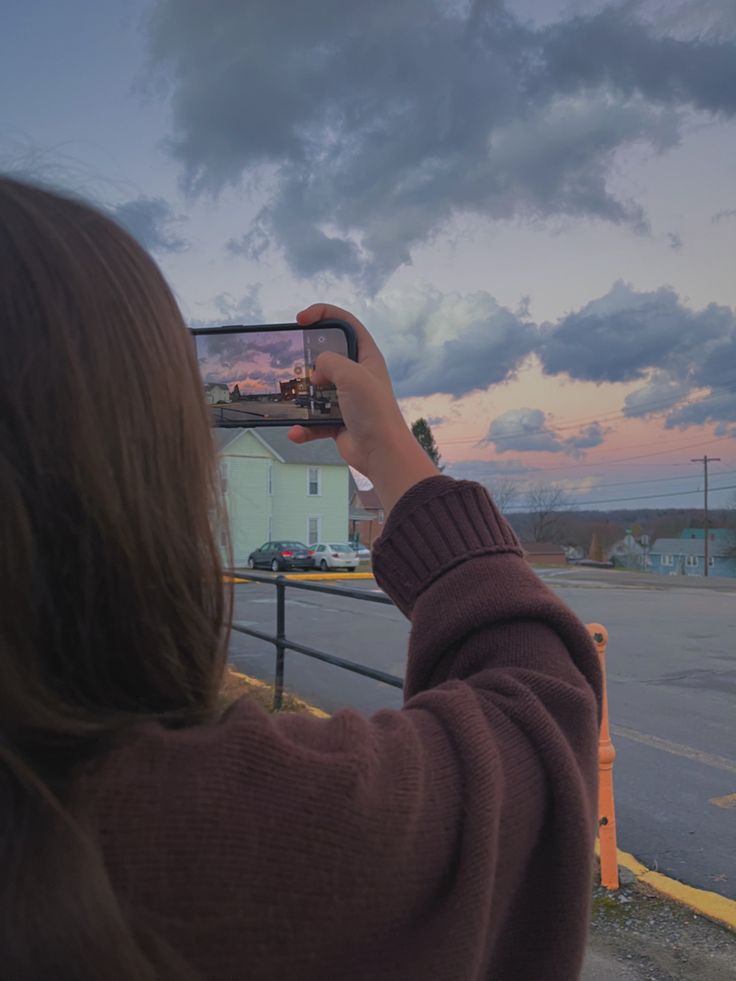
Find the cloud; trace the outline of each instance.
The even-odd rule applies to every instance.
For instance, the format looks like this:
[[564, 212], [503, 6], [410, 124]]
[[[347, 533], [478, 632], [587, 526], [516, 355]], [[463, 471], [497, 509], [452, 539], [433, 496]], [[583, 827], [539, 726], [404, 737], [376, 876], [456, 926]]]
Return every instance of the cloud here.
[[445, 473], [457, 479], [474, 480], [486, 485], [500, 478], [520, 478], [525, 477], [535, 472], [536, 468], [528, 466], [518, 459], [506, 460], [491, 460], [473, 459], [446, 464]]
[[231, 251], [258, 258], [271, 248], [281, 249], [293, 271], [306, 278], [323, 273], [350, 276], [375, 293], [398, 266], [411, 262], [412, 249], [436, 236], [456, 217], [471, 213], [492, 219], [566, 216], [603, 219], [646, 232], [649, 221], [640, 204], [617, 195], [610, 182], [617, 151], [641, 143], [659, 153], [677, 145], [690, 109], [721, 117], [736, 114], [736, 45], [724, 32], [693, 35], [691, 23], [698, 13], [685, 4], [671, 31], [685, 31], [685, 38], [666, 35], [631, 3], [542, 25], [523, 22], [499, 0], [458, 5], [429, 0], [381, 0], [359, 5], [320, 0], [285, 10], [269, 0], [238, 4], [225, 0], [158, 0], [149, 21], [152, 65], [169, 78], [174, 129], [167, 148], [182, 165], [185, 183], [191, 191], [217, 193], [226, 186], [257, 183], [268, 199], [255, 220], [228, 244]]
[[154, 253], [178, 253], [188, 249], [188, 243], [176, 233], [175, 226], [187, 219], [176, 214], [170, 204], [164, 198], [140, 196], [134, 199], [107, 208], [111, 216], [129, 232], [145, 248]]
[[467, 294], [444, 293], [429, 287], [398, 291], [385, 290], [373, 300], [359, 300], [352, 304], [354, 311], [375, 335], [387, 359], [397, 397], [404, 398], [444, 394], [457, 398], [476, 390], [483, 390], [511, 378], [536, 345], [538, 334], [535, 326], [522, 320], [484, 291]]
[[563, 438], [549, 426], [548, 417], [540, 409], [521, 408], [507, 411], [493, 420], [490, 425], [484, 442], [492, 444], [498, 453], [513, 451], [522, 452], [538, 452], [563, 453], [574, 456], [581, 456], [583, 450], [600, 445], [608, 431], [597, 421], [583, 428], [574, 436]]
[[709, 344], [721, 338], [734, 324], [733, 310], [712, 304], [697, 313], [685, 307], [671, 287], [664, 287], [652, 292], [638, 292], [619, 280], [606, 295], [587, 304], [578, 311], [569, 314], [553, 325], [544, 325], [539, 352], [545, 372], [552, 375], [564, 373], [577, 380], [600, 382], [626, 382], [646, 377], [653, 368], [660, 368], [675, 376], [688, 374], [690, 364], [698, 361]]
[[429, 416], [427, 420], [429, 427], [439, 427], [447, 421], [447, 416]]
[[736, 313], [732, 308], [712, 303], [700, 310], [690, 310], [670, 286], [650, 292], [639, 292], [619, 281], [606, 295], [563, 317], [555, 325], [545, 324], [541, 330], [538, 352], [545, 372], [549, 374], [565, 374], [573, 380], [603, 382], [629, 382], [642, 378], [644, 385], [625, 396], [624, 413], [628, 417], [665, 414], [665, 426], [670, 428], [736, 421]]
[[261, 283], [254, 283], [239, 299], [228, 292], [221, 292], [199, 306], [214, 306], [218, 315], [202, 318], [188, 318], [188, 322], [191, 327], [205, 327], [235, 325], [251, 325], [264, 323], [265, 317], [260, 299]]
[[682, 249], [683, 243], [680, 235], [676, 233], [670, 232], [667, 235], [668, 243], [671, 249], [676, 252], [680, 251]]
[[724, 209], [714, 214], [711, 219], [711, 223], [717, 224], [724, 220], [727, 220], [736, 217], [736, 209]]

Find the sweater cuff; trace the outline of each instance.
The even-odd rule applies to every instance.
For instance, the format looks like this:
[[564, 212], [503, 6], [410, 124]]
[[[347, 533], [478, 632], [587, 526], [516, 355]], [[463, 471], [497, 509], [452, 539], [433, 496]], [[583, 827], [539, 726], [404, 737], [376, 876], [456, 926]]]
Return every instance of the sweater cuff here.
[[486, 554], [513, 553], [523, 557], [523, 551], [516, 536], [483, 487], [475, 482], [455, 480], [444, 476], [434, 476], [426, 479], [413, 486], [399, 501], [392, 511], [382, 534], [373, 549], [373, 570], [377, 582], [408, 617], [417, 598], [431, 583], [464, 560]]

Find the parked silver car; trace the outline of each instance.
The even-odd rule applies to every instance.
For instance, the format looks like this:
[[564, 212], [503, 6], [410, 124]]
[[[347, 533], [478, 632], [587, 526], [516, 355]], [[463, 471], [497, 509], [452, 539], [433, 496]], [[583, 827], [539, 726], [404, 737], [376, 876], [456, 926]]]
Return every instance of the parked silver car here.
[[319, 543], [310, 547], [314, 554], [314, 565], [324, 571], [332, 569], [343, 569], [352, 573], [357, 568], [359, 561], [358, 557], [352, 546], [346, 543]]

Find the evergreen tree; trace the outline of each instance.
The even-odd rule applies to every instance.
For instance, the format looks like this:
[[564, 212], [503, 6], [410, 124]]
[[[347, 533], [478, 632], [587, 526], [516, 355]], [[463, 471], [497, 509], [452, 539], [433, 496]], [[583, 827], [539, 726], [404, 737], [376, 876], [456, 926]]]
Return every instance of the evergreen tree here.
[[602, 547], [598, 539], [596, 532], [593, 532], [589, 553], [589, 559], [593, 561], [600, 562], [604, 562], [604, 556]]
[[432, 461], [441, 472], [445, 469], [440, 464], [441, 457], [429, 423], [424, 418], [420, 418], [412, 424], [411, 429], [414, 436]]

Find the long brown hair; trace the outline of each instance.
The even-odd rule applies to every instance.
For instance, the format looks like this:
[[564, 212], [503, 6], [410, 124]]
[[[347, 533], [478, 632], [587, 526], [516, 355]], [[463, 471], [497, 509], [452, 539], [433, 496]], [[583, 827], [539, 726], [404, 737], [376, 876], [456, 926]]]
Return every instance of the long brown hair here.
[[74, 775], [138, 721], [154, 718], [169, 726], [193, 725], [215, 719], [227, 652], [223, 627], [229, 617], [217, 539], [219, 504], [214, 452], [193, 346], [174, 299], [155, 263], [127, 233], [89, 205], [37, 187], [0, 177], [0, 978], [16, 980], [139, 981], [173, 975], [166, 950], [125, 919], [105, 871], [102, 855], [74, 799]]

